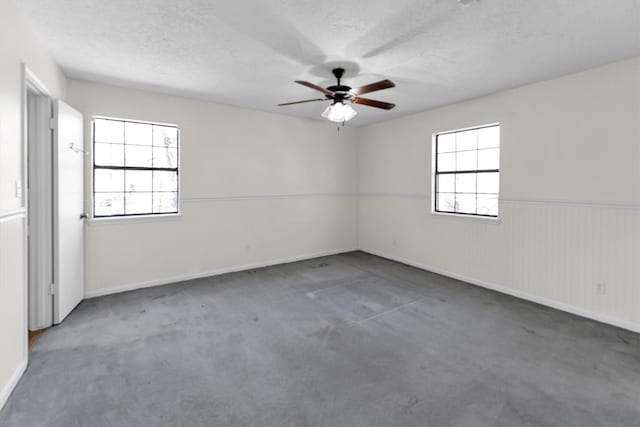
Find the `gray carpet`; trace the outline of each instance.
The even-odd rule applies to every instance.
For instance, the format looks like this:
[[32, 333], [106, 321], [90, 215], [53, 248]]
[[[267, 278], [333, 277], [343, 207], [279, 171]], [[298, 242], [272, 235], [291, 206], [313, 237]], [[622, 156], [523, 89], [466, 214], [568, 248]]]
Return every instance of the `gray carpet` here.
[[47, 330], [34, 345], [28, 370], [0, 415], [1, 426], [317, 426], [340, 427], [407, 426], [609, 426], [639, 426], [640, 414], [640, 336], [635, 334], [359, 252], [340, 255], [85, 300], [62, 325]]

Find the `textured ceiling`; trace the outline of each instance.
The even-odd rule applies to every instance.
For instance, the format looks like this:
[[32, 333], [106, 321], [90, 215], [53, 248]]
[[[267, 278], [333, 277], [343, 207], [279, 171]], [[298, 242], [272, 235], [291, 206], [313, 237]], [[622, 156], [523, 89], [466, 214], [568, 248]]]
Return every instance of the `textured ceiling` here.
[[345, 83], [354, 87], [389, 77], [398, 87], [366, 95], [371, 98], [397, 103], [395, 110], [385, 111], [359, 105], [353, 107], [360, 113], [349, 125], [361, 126], [450, 103], [640, 55], [640, 0], [338, 0], [107, 0], [15, 0], [31, 26], [69, 77], [184, 95], [222, 103], [320, 120], [324, 102], [278, 107], [279, 102], [316, 98], [319, 93], [293, 83], [297, 78], [326, 86], [332, 83], [330, 69], [337, 64], [347, 69]]

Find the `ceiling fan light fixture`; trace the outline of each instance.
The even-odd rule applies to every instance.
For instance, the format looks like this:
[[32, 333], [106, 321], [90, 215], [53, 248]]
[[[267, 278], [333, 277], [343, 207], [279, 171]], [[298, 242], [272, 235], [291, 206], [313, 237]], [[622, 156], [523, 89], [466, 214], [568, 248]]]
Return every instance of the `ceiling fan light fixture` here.
[[342, 102], [335, 102], [334, 104], [330, 105], [326, 108], [322, 114], [322, 117], [333, 122], [339, 123], [343, 123], [350, 120], [356, 116], [357, 112], [349, 105], [345, 104]]

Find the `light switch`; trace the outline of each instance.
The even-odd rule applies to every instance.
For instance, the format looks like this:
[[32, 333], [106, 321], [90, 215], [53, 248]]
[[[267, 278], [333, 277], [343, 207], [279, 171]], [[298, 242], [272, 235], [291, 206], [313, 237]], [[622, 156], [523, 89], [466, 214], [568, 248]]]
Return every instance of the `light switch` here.
[[20, 179], [16, 179], [15, 182], [15, 197], [18, 198], [22, 198], [22, 184]]

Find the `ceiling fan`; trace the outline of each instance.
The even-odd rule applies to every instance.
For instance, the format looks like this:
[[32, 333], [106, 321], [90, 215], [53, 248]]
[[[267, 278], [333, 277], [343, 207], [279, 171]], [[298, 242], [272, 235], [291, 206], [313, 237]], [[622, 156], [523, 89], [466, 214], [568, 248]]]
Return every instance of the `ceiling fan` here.
[[395, 87], [394, 83], [387, 79], [377, 82], [356, 88], [352, 88], [340, 83], [345, 71], [343, 68], [335, 68], [331, 71], [337, 80], [337, 84], [324, 88], [309, 82], [296, 80], [295, 82], [302, 85], [323, 93], [326, 97], [278, 104], [278, 106], [290, 105], [311, 102], [333, 100], [332, 104], [328, 106], [322, 114], [322, 117], [334, 122], [343, 123], [353, 118], [358, 113], [350, 106], [344, 102], [348, 101], [355, 104], [359, 104], [387, 110], [394, 108], [395, 104], [360, 97], [360, 95], [389, 88]]

